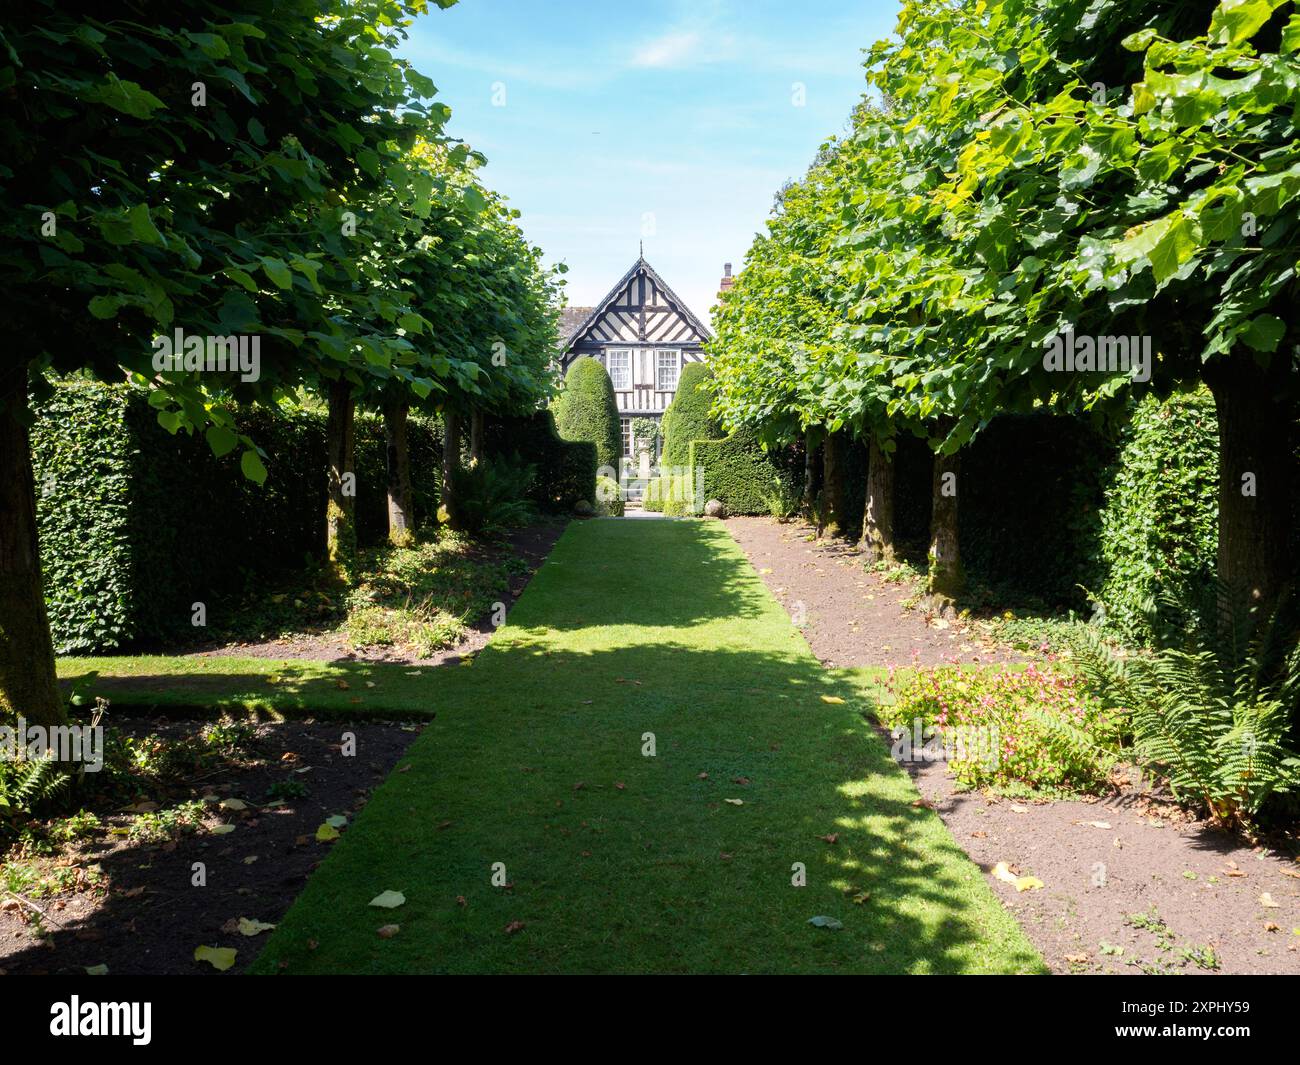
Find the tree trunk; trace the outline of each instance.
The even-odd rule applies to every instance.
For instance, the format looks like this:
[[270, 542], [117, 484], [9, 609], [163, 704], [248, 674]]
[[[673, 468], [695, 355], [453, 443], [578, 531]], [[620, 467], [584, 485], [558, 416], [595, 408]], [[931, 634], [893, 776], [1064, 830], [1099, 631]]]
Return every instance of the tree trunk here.
[[1273, 369], [1265, 370], [1248, 354], [1208, 362], [1204, 375], [1214, 397], [1218, 424], [1219, 455], [1217, 572], [1227, 594], [1270, 606], [1274, 605], [1292, 569], [1288, 548], [1291, 514], [1293, 448], [1291, 429], [1292, 408], [1283, 398], [1288, 368], [1284, 359], [1277, 358]]
[[354, 515], [355, 494], [353, 402], [350, 385], [344, 378], [330, 384], [328, 392], [327, 444], [328, 490], [326, 531], [327, 535], [327, 560], [338, 575], [344, 576], [354, 567], [356, 551], [356, 535]]
[[834, 536], [840, 535], [842, 531], [843, 511], [843, 492], [842, 441], [838, 435], [832, 434], [826, 437], [823, 446], [822, 531]]
[[409, 406], [403, 398], [387, 397], [383, 409], [385, 430], [387, 467], [388, 539], [395, 546], [402, 546], [411, 542], [413, 535], [412, 491], [407, 429]]
[[803, 495], [802, 505], [805, 512], [811, 515], [815, 508], [817, 488], [816, 477], [818, 456], [816, 443], [812, 432], [804, 434], [804, 445], [805, 449]]
[[30, 443], [25, 421], [27, 373], [10, 367], [11, 386], [0, 393], [0, 718], [8, 722], [21, 715], [31, 725], [51, 726], [67, 723], [66, 707], [57, 684], [54, 654], [41, 577]]
[[477, 466], [483, 459], [484, 416], [482, 411], [477, 408], [471, 411], [470, 422], [470, 462], [472, 466]]
[[871, 433], [869, 445], [869, 457], [864, 514], [862, 546], [868, 562], [875, 563], [883, 562], [892, 563], [897, 560], [894, 532], [894, 489], [895, 475], [893, 457], [884, 453], [877, 434]]
[[460, 464], [460, 417], [454, 412], [447, 410], [443, 414], [444, 431], [441, 489], [443, 506], [449, 524], [454, 524], [453, 513], [455, 506], [455, 489], [454, 480]]
[[965, 590], [965, 577], [960, 558], [958, 531], [958, 508], [957, 485], [960, 463], [960, 455], [935, 455], [933, 479], [928, 588], [930, 594], [943, 600], [953, 600]]

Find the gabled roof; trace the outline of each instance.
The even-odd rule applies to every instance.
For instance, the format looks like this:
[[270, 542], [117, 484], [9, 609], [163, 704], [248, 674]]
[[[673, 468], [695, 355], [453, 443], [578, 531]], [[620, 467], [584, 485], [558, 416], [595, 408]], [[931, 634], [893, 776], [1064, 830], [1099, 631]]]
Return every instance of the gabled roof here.
[[[705, 340], [712, 338], [712, 333], [699, 319], [644, 258], [640, 256], [632, 266], [594, 308], [588, 309], [588, 313], [563, 341], [563, 350], [568, 351], [589, 327], [599, 320], [638, 274], [644, 272], [654, 283], [686, 322]], [[562, 329], [567, 323], [562, 318]], [[565, 310], [578, 310], [578, 307]]]
[[563, 307], [560, 313], [559, 331], [559, 345], [562, 350], [567, 349], [569, 339], [590, 316], [594, 307]]

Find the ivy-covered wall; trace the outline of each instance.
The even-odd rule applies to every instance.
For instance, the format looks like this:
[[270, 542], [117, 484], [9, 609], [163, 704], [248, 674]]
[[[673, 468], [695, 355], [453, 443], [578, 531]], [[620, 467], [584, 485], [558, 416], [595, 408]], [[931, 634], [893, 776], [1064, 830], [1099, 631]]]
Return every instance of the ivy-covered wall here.
[[1098, 515], [1100, 576], [1095, 590], [1106, 611], [1107, 623], [1127, 638], [1142, 641], [1150, 636], [1142, 618], [1142, 605], [1164, 586], [1181, 581], [1206, 582], [1213, 580], [1217, 537], [1217, 422], [1212, 398], [1205, 392], [1173, 397], [1163, 404], [1151, 398], [1141, 402], [1121, 437], [1119, 454], [1107, 474], [1104, 506]]

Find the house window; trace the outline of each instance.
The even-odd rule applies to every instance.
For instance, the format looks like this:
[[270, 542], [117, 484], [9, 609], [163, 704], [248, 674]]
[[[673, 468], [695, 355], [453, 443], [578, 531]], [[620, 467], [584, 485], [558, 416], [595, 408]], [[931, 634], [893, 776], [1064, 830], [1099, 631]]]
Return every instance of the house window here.
[[631, 353], [629, 349], [608, 349], [607, 354], [607, 369], [612, 383], [615, 390], [627, 390], [631, 388]]
[[658, 350], [656, 354], [656, 387], [658, 391], [676, 391], [679, 373], [680, 352], [676, 350]]
[[624, 457], [630, 457], [632, 453], [632, 438], [631, 425], [632, 419], [628, 418], [620, 418], [622, 441], [622, 453]]

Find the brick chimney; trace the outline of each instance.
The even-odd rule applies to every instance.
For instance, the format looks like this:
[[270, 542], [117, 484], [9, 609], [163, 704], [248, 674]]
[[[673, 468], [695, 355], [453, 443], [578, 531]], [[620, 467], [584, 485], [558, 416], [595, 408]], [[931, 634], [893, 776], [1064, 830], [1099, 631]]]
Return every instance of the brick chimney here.
[[719, 294], [727, 292], [734, 285], [734, 279], [732, 275], [732, 264], [729, 262], [724, 264], [724, 269], [723, 276], [720, 281]]

